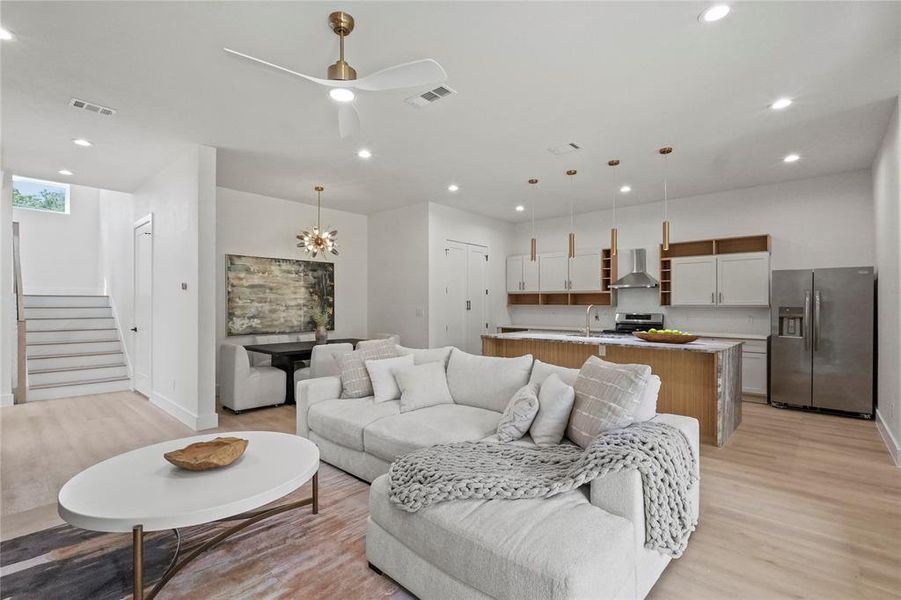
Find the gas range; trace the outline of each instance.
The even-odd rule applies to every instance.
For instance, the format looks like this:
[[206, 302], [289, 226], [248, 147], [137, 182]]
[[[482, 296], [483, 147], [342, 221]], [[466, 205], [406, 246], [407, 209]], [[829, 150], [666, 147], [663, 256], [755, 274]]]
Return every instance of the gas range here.
[[615, 316], [615, 328], [611, 330], [604, 330], [602, 333], [606, 335], [621, 336], [629, 336], [635, 331], [645, 331], [651, 329], [664, 329], [664, 315], [661, 313], [621, 313], [617, 312]]

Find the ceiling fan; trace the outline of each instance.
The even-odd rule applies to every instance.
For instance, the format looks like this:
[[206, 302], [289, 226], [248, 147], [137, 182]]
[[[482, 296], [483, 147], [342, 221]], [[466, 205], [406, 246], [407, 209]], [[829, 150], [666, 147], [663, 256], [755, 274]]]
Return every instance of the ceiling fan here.
[[345, 37], [354, 30], [354, 18], [343, 10], [329, 14], [329, 24], [334, 33], [338, 35], [340, 40], [340, 56], [337, 62], [329, 66], [326, 79], [310, 76], [229, 48], [224, 48], [225, 52], [330, 88], [328, 96], [338, 104], [338, 124], [340, 137], [344, 138], [354, 134], [359, 127], [359, 115], [353, 103], [356, 97], [355, 91], [382, 91], [437, 84], [446, 81], [448, 75], [438, 62], [432, 59], [422, 59], [386, 68], [358, 79], [355, 69], [345, 61], [344, 48]]

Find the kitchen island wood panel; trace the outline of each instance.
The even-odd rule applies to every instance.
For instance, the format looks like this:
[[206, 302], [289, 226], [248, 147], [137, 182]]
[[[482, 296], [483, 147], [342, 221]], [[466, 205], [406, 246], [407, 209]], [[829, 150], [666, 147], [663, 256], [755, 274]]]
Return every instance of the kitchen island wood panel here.
[[540, 339], [554, 336], [514, 337], [509, 334], [483, 335], [483, 355], [490, 356], [513, 357], [529, 354], [544, 362], [572, 368], [579, 368], [589, 356], [596, 355], [609, 362], [647, 364], [661, 379], [662, 383], [656, 411], [694, 417], [699, 420], [701, 442], [723, 446], [737, 428], [741, 420], [741, 343], [708, 352], [678, 348], [643, 347], [596, 341], [588, 344], [582, 337], [572, 341], [557, 339]]

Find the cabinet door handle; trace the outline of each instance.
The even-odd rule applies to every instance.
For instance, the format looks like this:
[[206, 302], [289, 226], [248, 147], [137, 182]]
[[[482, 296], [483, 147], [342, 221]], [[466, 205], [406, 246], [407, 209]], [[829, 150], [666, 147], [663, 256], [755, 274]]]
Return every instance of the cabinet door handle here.
[[711, 292], [711, 303], [715, 303], [715, 293], [713, 292]]
[[721, 292], [719, 292], [719, 303], [723, 303], [723, 293]]
[[467, 311], [471, 310], [471, 302], [472, 301], [468, 300], [466, 302], [466, 309]]

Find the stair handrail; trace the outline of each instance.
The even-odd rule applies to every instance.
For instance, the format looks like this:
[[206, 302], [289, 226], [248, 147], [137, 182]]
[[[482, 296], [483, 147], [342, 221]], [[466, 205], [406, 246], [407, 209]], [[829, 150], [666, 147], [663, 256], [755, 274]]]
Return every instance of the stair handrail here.
[[17, 385], [16, 403], [22, 403], [26, 401], [27, 380], [26, 357], [26, 325], [20, 254], [20, 245], [19, 222], [12, 222], [13, 234], [13, 257], [14, 283], [17, 312]]

